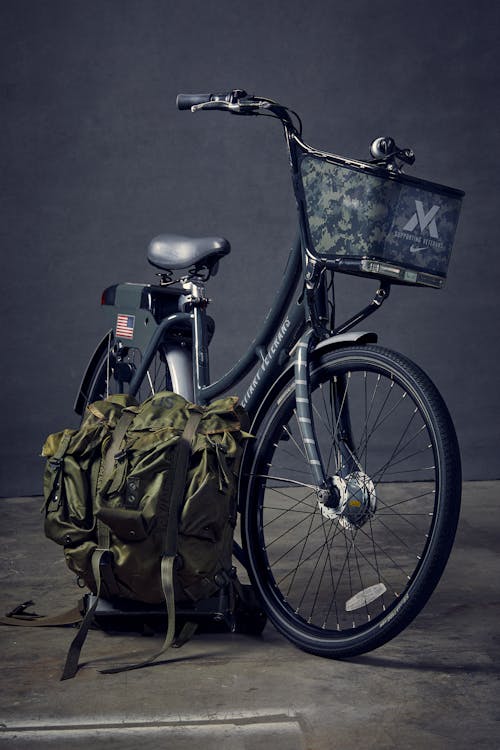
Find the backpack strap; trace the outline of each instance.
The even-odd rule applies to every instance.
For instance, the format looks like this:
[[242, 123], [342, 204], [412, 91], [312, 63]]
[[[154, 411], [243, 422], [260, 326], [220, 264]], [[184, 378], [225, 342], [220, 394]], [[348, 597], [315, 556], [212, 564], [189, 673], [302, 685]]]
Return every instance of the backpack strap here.
[[[97, 546], [92, 555], [91, 562], [92, 570], [96, 587], [96, 596], [92, 604], [86, 611], [77, 634], [70, 645], [62, 675], [60, 681], [72, 678], [78, 670], [78, 663], [80, 654], [88, 633], [100, 596], [103, 581], [110, 596], [118, 592], [111, 567], [110, 536], [109, 528], [99, 519], [97, 519]], [[120, 446], [127, 430], [136, 415], [136, 412], [124, 411], [113, 431], [113, 436], [109, 447], [103, 459], [100, 475], [100, 487], [104, 484], [111, 475], [114, 465], [115, 457], [119, 451]]]
[[95, 599], [91, 606], [87, 610], [78, 631], [69, 648], [65, 664], [61, 678], [61, 681], [74, 677], [78, 669], [78, 664], [80, 653], [87, 636], [99, 598], [101, 586], [101, 572], [102, 566], [109, 566], [110, 562], [109, 558], [111, 554], [107, 549], [96, 549], [92, 556], [91, 564], [97, 589]]
[[115, 458], [119, 452], [120, 446], [128, 428], [137, 415], [136, 411], [125, 411], [124, 409], [113, 431], [113, 437], [102, 463], [99, 479], [99, 486], [103, 487], [111, 475], [114, 469]]
[[54, 455], [48, 458], [47, 465], [52, 470], [52, 491], [47, 496], [41, 510], [42, 514], [46, 510], [52, 501], [58, 503], [58, 498], [61, 481], [61, 477], [64, 465], [64, 458], [74, 432], [73, 430], [64, 430], [58, 447]]
[[55, 465], [59, 468], [60, 463], [66, 452], [69, 446], [69, 444], [73, 435], [73, 430], [64, 430], [62, 437], [57, 450], [54, 455], [49, 461], [49, 465]]
[[[161, 653], [173, 645], [175, 632], [175, 605], [173, 576], [178, 544], [178, 528], [181, 508], [184, 499], [189, 462], [197, 430], [203, 414], [202, 412], [192, 410], [182, 434], [177, 459], [177, 469], [172, 488], [167, 527], [164, 543], [162, 558], [161, 580], [167, 608], [168, 626], [166, 637]], [[186, 623], [176, 643], [178, 648], [189, 639], [197, 627], [190, 623]]]
[[177, 550], [178, 527], [180, 512], [185, 493], [186, 481], [191, 453], [199, 423], [204, 413], [191, 408], [191, 412], [179, 441], [177, 452], [175, 476], [171, 487], [168, 517], [163, 544], [161, 564], [161, 582], [167, 610], [167, 631], [161, 650], [145, 660], [137, 663], [99, 671], [104, 674], [111, 674], [138, 669], [151, 664], [168, 650], [172, 646], [180, 647], [192, 636], [196, 628], [193, 623], [187, 622], [175, 642], [175, 610], [174, 573]]
[[44, 616], [35, 613], [26, 611], [29, 607], [35, 605], [32, 600], [23, 603], [17, 606], [3, 617], [0, 618], [0, 624], [13, 626], [36, 627], [65, 626], [73, 626], [81, 622], [83, 619], [85, 608], [83, 599], [81, 599], [75, 607], [53, 615]]

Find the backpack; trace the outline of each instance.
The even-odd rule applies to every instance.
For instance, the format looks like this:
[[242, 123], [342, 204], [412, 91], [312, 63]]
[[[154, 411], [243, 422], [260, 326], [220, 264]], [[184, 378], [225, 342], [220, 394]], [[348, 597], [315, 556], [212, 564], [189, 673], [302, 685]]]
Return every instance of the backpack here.
[[193, 633], [194, 625], [188, 622], [175, 641], [175, 606], [185, 606], [206, 599], [234, 583], [236, 578], [232, 562], [233, 535], [236, 522], [236, 488], [243, 441], [246, 437], [247, 416], [235, 397], [221, 399], [205, 407], [195, 406], [173, 392], [159, 392], [140, 405], [127, 394], [118, 394], [90, 405], [79, 429], [64, 431], [48, 436], [41, 453], [47, 460], [44, 475], [44, 523], [46, 536], [62, 546], [68, 567], [93, 594], [79, 630], [70, 647], [61, 680], [73, 677], [77, 670], [80, 652], [100, 600], [125, 600], [152, 605], [166, 603], [168, 629], [161, 651], [140, 663], [103, 671], [116, 672], [148, 665], [172, 645], [181, 645]]

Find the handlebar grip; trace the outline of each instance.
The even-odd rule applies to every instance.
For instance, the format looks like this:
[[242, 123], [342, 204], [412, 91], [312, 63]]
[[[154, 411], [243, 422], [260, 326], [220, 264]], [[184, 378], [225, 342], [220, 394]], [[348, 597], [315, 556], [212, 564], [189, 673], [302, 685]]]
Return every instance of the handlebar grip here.
[[192, 108], [190, 107], [200, 104], [211, 101], [212, 94], [180, 94], [177, 96], [176, 103], [178, 110], [187, 110]]

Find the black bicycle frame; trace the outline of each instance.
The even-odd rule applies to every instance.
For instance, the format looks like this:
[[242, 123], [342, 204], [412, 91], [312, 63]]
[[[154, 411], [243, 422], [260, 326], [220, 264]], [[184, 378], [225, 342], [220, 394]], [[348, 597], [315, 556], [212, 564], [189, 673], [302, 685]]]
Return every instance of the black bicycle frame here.
[[303, 294], [291, 305], [301, 276], [302, 254], [301, 241], [298, 237], [291, 251], [285, 272], [270, 310], [258, 335], [250, 345], [247, 351], [231, 369], [217, 381], [210, 383], [209, 364], [206, 330], [206, 305], [194, 303], [193, 311], [175, 313], [167, 317], [159, 324], [143, 353], [142, 359], [130, 383], [129, 391], [132, 396], [137, 393], [160, 343], [168, 339], [168, 331], [183, 322], [190, 323], [193, 333], [193, 368], [194, 402], [205, 404], [231, 389], [242, 380], [258, 365], [257, 370], [241, 403], [253, 415], [263, 396], [277, 377], [291, 350], [306, 328], [306, 315]]
[[[389, 294], [390, 282], [383, 281], [372, 302], [359, 313], [334, 330], [328, 311], [328, 289], [325, 266], [316, 260], [309, 251], [298, 165], [299, 151], [310, 148], [301, 142], [291, 121], [285, 118], [282, 122], [289, 154], [293, 185], [299, 216], [299, 234], [291, 251], [285, 271], [274, 300], [260, 332], [246, 352], [233, 367], [214, 383], [210, 381], [206, 307], [208, 302], [204, 294], [204, 279], [192, 277], [184, 283], [192, 292], [183, 312], [173, 313], [160, 322], [142, 353], [142, 359], [129, 385], [129, 393], [136, 396], [160, 344], [169, 342], [169, 332], [181, 324], [188, 324], [192, 329], [193, 399], [196, 403], [205, 404], [229, 391], [257, 367], [255, 374], [242, 400], [242, 404], [253, 418], [266, 393], [277, 379], [295, 348], [295, 367], [294, 378], [297, 418], [306, 453], [314, 480], [320, 490], [328, 494], [328, 480], [318, 451], [310, 400], [309, 367], [310, 353], [320, 340], [344, 333], [379, 308]], [[346, 447], [346, 459], [352, 455], [348, 409], [343, 409], [342, 416]], [[303, 288], [297, 288], [303, 278]]]

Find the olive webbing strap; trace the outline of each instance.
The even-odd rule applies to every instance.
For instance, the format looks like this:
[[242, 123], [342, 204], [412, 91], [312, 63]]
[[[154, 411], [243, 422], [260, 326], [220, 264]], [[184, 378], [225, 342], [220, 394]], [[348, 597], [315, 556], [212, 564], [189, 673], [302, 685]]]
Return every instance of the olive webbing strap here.
[[[81, 624], [78, 632], [70, 645], [62, 675], [60, 681], [72, 678], [77, 673], [79, 657], [95, 613], [101, 592], [101, 586], [104, 581], [108, 596], [118, 595], [118, 591], [111, 567], [110, 538], [110, 530], [101, 520], [97, 518], [97, 546], [92, 555], [91, 562], [93, 575], [96, 587], [96, 595], [92, 604], [87, 610]], [[128, 427], [136, 416], [135, 412], [124, 411], [113, 431], [113, 437], [103, 459], [100, 475], [99, 487], [103, 485], [110, 477], [114, 468], [115, 459]]]
[[110, 566], [104, 557], [108, 550], [96, 550], [92, 557], [92, 566], [97, 588], [97, 595], [91, 607], [85, 613], [85, 606], [82, 599], [73, 609], [50, 616], [40, 616], [34, 613], [23, 614], [25, 608], [31, 605], [31, 602], [25, 603], [4, 618], [0, 618], [1, 624], [31, 627], [42, 627], [51, 626], [74, 625], [81, 623], [78, 631], [69, 648], [61, 680], [65, 680], [74, 676], [78, 669], [78, 662], [81, 649], [85, 641], [97, 605], [101, 584], [101, 565]]
[[99, 599], [101, 584], [101, 564], [105, 565], [109, 564], [105, 556], [110, 554], [108, 549], [96, 549], [93, 554], [91, 559], [93, 573], [96, 584], [96, 596], [91, 607], [88, 608], [78, 631], [69, 648], [65, 664], [61, 678], [61, 681], [74, 677], [78, 670], [78, 664], [80, 653], [88, 633]]
[[47, 466], [51, 468], [55, 473], [52, 485], [52, 491], [47, 496], [42, 507], [41, 512], [46, 511], [52, 501], [58, 501], [61, 489], [60, 485], [64, 462], [64, 457], [69, 446], [73, 434], [73, 430], [64, 430], [61, 440], [57, 449], [53, 456], [48, 458], [47, 462]]
[[100, 474], [100, 480], [99, 485], [102, 487], [106, 481], [111, 475], [113, 471], [115, 458], [119, 452], [119, 448], [127, 430], [131, 423], [137, 415], [135, 411], [123, 411], [113, 431], [113, 437], [104, 457]]
[[75, 625], [79, 623], [83, 620], [83, 613], [86, 609], [82, 598], [76, 606], [68, 610], [52, 615], [45, 616], [30, 612], [25, 611], [28, 607], [33, 605], [34, 601], [25, 602], [14, 609], [5, 616], [0, 618], [0, 624], [12, 626], [35, 627], [47, 627], [56, 626]]
[[59, 446], [51, 460], [49, 457], [49, 465], [51, 461], [58, 465], [59, 465], [67, 450], [73, 434], [73, 431], [69, 430], [64, 430]]
[[187, 622], [184, 626], [176, 642], [175, 640], [175, 605], [174, 582], [174, 569], [177, 550], [178, 526], [180, 511], [184, 497], [189, 461], [198, 426], [202, 416], [202, 412], [192, 410], [179, 441], [175, 467], [175, 474], [171, 489], [167, 524], [163, 544], [161, 564], [161, 582], [167, 610], [167, 630], [163, 645], [157, 653], [140, 662], [99, 671], [104, 674], [112, 674], [142, 668], [153, 663], [171, 647], [181, 647], [194, 633], [197, 626], [193, 623]]

